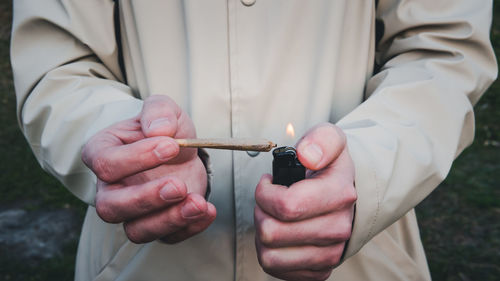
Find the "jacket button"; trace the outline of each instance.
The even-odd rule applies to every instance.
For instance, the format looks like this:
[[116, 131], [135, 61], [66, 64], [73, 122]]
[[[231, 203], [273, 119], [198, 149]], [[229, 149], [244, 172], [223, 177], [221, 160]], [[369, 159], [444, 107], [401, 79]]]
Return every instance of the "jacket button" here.
[[247, 154], [251, 157], [255, 157], [261, 153], [257, 151], [247, 151]]
[[256, 0], [241, 0], [242, 3], [246, 6], [251, 6], [255, 4]]

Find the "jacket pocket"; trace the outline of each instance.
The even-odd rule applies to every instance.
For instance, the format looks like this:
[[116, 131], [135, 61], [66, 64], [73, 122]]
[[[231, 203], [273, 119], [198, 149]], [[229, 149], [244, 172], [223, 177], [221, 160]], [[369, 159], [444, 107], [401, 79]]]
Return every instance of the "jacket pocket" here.
[[127, 265], [139, 251], [144, 245], [135, 244], [127, 240], [122, 245], [115, 254], [110, 260], [101, 270], [94, 280], [97, 281], [102, 281], [115, 280]]

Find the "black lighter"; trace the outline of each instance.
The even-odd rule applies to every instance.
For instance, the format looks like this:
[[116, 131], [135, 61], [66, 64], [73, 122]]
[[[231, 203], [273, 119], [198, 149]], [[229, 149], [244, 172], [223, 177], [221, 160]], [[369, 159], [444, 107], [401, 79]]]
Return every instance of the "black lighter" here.
[[300, 162], [297, 157], [296, 150], [292, 147], [283, 146], [285, 147], [280, 147], [273, 150], [273, 184], [278, 184], [288, 186], [292, 184], [305, 178], [305, 168]]

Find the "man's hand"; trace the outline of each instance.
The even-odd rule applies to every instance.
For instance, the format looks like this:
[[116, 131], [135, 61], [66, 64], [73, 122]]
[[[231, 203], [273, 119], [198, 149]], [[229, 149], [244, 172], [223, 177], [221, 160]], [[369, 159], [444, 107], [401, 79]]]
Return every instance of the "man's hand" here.
[[326, 280], [330, 275], [332, 270], [340, 261], [346, 242], [350, 238], [354, 211], [354, 204], [357, 198], [354, 186], [354, 167], [346, 146], [345, 136], [341, 129], [328, 123], [319, 125], [313, 128], [298, 142], [297, 149], [299, 160], [307, 169], [306, 179], [293, 184], [289, 188], [279, 185], [272, 185], [272, 175], [264, 175], [257, 186], [255, 196], [257, 204], [255, 208], [254, 215], [256, 230], [256, 246], [260, 264], [267, 273], [281, 279], [294, 280]]
[[192, 138], [196, 136], [194, 126], [190, 118], [167, 96], [152, 96], [144, 101], [142, 112], [135, 118], [117, 123], [101, 131], [91, 138], [85, 146], [82, 153], [82, 160], [97, 176], [96, 211], [104, 221], [111, 223], [123, 223], [126, 234], [131, 241], [137, 243], [144, 243], [159, 239], [168, 243], [178, 243], [206, 229], [214, 221], [216, 214], [215, 207], [204, 199], [207, 183], [206, 170], [195, 149], [180, 149], [174, 138]]

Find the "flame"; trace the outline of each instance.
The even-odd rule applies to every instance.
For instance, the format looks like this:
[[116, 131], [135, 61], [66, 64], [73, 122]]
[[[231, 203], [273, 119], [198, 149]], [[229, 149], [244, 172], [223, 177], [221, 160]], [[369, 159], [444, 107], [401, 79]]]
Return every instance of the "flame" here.
[[288, 123], [286, 127], [286, 132], [287, 136], [292, 137], [290, 138], [294, 138], [295, 137], [295, 133], [293, 125], [290, 123]]

